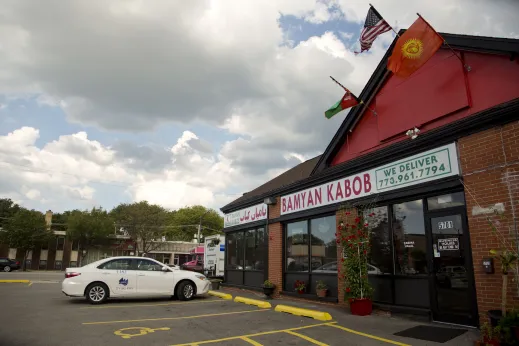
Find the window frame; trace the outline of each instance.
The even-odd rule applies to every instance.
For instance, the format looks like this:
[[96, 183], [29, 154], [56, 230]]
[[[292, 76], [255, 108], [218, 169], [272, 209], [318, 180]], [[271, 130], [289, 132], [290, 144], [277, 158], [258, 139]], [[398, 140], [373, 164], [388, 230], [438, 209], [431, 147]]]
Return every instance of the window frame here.
[[[303, 218], [291, 220], [283, 224], [283, 264], [283, 275], [288, 274], [293, 274], [300, 273], [303, 275], [312, 275], [313, 271], [311, 267], [312, 249], [312, 243], [311, 239], [312, 231], [312, 220], [320, 219], [328, 217], [332, 217], [335, 218], [334, 227], [336, 224], [336, 212], [332, 213], [324, 213], [324, 214], [308, 218]], [[288, 229], [288, 225], [291, 224], [297, 223], [300, 222], [307, 222], [307, 239], [308, 255], [308, 270], [304, 271], [287, 271], [287, 251]], [[337, 273], [323, 273], [317, 272], [313, 275], [337, 275]]]
[[[267, 235], [266, 227], [262, 225], [251, 228], [241, 230], [227, 233], [226, 235], [225, 244], [226, 253], [225, 258], [225, 264], [226, 270], [232, 271], [253, 272], [264, 272], [264, 269], [246, 269], [245, 262], [247, 255], [247, 235], [250, 231], [254, 231], [254, 239], [255, 245], [258, 240], [258, 230], [263, 230], [264, 235], [264, 239], [263, 244], [259, 244], [259, 246], [263, 246], [265, 251], [267, 251], [263, 253], [264, 258], [267, 252], [268, 254], [268, 246]], [[229, 247], [228, 245], [229, 235], [233, 236], [233, 240], [236, 241], [235, 235], [240, 233], [242, 236], [243, 244], [242, 252], [243, 250], [243, 258], [241, 258], [243, 264], [241, 269], [227, 269], [230, 264], [228, 261], [229, 257], [228, 256], [229, 252], [228, 251]], [[268, 267], [268, 263], [266, 263], [264, 267]], [[237, 262], [239, 263], [240, 258]]]
[[[146, 271], [146, 272], [150, 271], [155, 272], [159, 271], [160, 272], [164, 266], [159, 263], [160, 262], [154, 261], [154, 258], [140, 258], [138, 259], [134, 259], [132, 265], [133, 263], [132, 267], [137, 271]], [[148, 270], [140, 269], [138, 268], [139, 263], [144, 261], [152, 263], [154, 265], [160, 268], [159, 270], [152, 270], [146, 269]]]
[[[135, 270], [134, 268], [136, 267], [136, 263], [135, 259], [129, 258], [119, 258], [115, 259], [112, 259], [105, 262], [97, 266], [97, 269], [104, 270]], [[130, 262], [129, 267], [126, 269], [117, 269], [105, 268], [103, 267], [109, 264], [121, 260], [129, 260]]]

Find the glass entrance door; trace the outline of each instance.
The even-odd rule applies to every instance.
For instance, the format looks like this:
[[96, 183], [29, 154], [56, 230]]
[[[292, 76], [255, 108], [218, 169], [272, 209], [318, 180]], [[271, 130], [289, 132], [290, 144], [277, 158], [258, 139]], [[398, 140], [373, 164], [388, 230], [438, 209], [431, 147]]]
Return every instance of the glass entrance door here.
[[465, 212], [464, 208], [455, 208], [448, 211], [431, 213], [427, 218], [431, 232], [432, 262], [431, 279], [433, 317], [435, 321], [466, 325], [475, 325], [476, 319], [474, 304], [473, 270], [470, 249], [470, 242], [467, 230]]

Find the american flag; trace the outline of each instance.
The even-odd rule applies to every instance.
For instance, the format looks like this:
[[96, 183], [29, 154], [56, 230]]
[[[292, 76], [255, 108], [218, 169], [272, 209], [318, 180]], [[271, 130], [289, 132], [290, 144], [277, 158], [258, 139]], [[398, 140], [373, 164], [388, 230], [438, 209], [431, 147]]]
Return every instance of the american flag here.
[[361, 33], [360, 38], [361, 49], [360, 53], [370, 49], [374, 41], [379, 35], [392, 29], [390, 25], [383, 19], [373, 7], [370, 7], [365, 22], [364, 27]]

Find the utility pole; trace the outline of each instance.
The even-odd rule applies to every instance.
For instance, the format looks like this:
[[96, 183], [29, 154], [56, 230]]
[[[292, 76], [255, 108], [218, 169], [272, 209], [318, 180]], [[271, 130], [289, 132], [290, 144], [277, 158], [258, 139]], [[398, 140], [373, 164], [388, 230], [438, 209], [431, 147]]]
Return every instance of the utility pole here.
[[209, 210], [206, 210], [206, 212], [200, 216], [198, 227], [197, 238], [198, 244], [202, 243], [200, 241], [201, 235], [202, 221], [203, 217], [210, 212], [210, 208]]

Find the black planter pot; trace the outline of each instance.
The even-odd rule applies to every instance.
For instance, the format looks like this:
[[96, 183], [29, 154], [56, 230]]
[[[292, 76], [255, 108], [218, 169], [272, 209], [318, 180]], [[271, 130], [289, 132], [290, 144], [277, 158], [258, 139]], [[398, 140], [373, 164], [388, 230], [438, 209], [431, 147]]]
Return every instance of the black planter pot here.
[[267, 299], [271, 299], [272, 294], [273, 295], [275, 288], [276, 287], [266, 287], [262, 286], [264, 294], [267, 296]]
[[497, 326], [498, 326], [500, 319], [501, 321], [502, 315], [502, 311], [500, 310], [490, 310], [487, 312], [492, 328], [494, 328]]
[[211, 285], [212, 290], [219, 290], [220, 286], [220, 281], [213, 281], [212, 280]]

